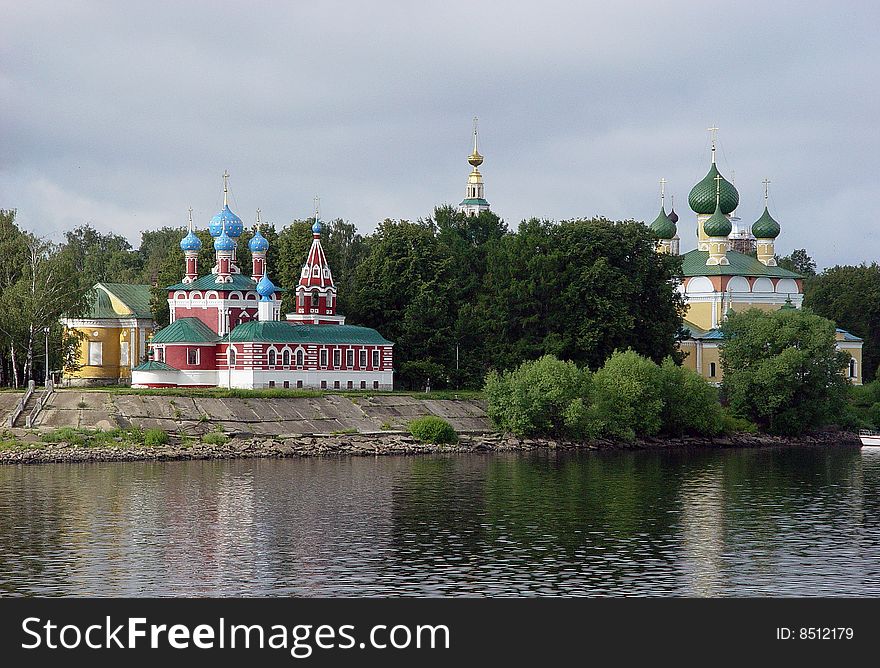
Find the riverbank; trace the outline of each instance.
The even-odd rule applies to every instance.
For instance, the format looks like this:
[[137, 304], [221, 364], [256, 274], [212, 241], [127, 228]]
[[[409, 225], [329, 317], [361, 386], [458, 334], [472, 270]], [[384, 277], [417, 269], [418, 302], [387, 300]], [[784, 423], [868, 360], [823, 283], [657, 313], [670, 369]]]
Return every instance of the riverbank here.
[[537, 438], [526, 439], [492, 433], [476, 434], [463, 434], [456, 445], [434, 445], [422, 443], [403, 433], [304, 435], [281, 435], [269, 438], [247, 434], [225, 434], [208, 442], [190, 437], [171, 435], [167, 443], [154, 446], [124, 442], [95, 446], [73, 444], [65, 442], [50, 443], [34, 440], [17, 443], [7, 439], [0, 450], [0, 464], [74, 463], [79, 462], [147, 461], [253, 458], [319, 457], [403, 455], [446, 453], [480, 453], [545, 450], [699, 449], [743, 447], [747, 448], [801, 446], [860, 447], [858, 436], [847, 432], [825, 432], [792, 438], [755, 434], [736, 434], [712, 438], [695, 437], [638, 439], [631, 442], [600, 440], [586, 443]]

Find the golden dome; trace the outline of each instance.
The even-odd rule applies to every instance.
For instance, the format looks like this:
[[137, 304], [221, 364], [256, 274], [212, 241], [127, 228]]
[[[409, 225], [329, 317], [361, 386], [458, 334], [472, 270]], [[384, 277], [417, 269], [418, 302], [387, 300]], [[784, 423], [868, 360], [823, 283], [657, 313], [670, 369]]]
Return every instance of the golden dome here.
[[476, 151], [476, 148], [473, 153], [468, 157], [469, 164], [476, 168], [483, 163], [483, 156]]

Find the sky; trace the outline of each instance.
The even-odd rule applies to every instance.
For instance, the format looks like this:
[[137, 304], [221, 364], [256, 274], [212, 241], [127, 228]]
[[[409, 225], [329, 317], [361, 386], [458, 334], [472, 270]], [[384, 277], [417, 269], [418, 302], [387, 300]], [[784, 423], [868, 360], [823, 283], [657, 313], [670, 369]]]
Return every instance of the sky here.
[[142, 229], [185, 224], [189, 206], [201, 228], [222, 205], [222, 172], [228, 169], [232, 208], [249, 224], [260, 207], [263, 220], [281, 225], [311, 215], [315, 195], [320, 196], [322, 218], [347, 218], [366, 234], [385, 218], [417, 219], [464, 197], [474, 116], [478, 116], [486, 198], [511, 227], [532, 216], [557, 220], [595, 216], [652, 221], [659, 208], [659, 178], [667, 179], [667, 196], [674, 196], [683, 251], [695, 247], [695, 215], [687, 208], [687, 193], [709, 171], [709, 126], [718, 126], [718, 167], [740, 190], [739, 216], [748, 224], [763, 212], [763, 179], [770, 179], [770, 211], [782, 226], [777, 252], [805, 247], [821, 267], [875, 261], [880, 255], [874, 199], [878, 191], [880, 2], [511, 2], [475, 1], [367, 2], [56, 2], [0, 0], [0, 208], [16, 208], [19, 224], [57, 242], [69, 228], [86, 223], [127, 236], [136, 247]]

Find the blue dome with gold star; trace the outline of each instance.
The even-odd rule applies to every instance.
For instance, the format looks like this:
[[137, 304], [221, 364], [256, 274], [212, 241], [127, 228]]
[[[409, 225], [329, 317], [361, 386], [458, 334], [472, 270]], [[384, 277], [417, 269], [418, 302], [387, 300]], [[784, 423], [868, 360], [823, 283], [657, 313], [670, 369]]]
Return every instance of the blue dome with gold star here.
[[269, 246], [268, 240], [264, 237], [262, 235], [258, 229], [248, 243], [249, 250], [252, 252], [264, 252], [268, 250]]
[[268, 276], [264, 274], [256, 286], [256, 291], [261, 297], [261, 301], [271, 301], [272, 295], [276, 292], [277, 288], [268, 277]]
[[230, 210], [227, 203], [222, 210], [212, 217], [208, 227], [211, 236], [216, 238], [220, 236], [224, 227], [228, 236], [234, 239], [238, 238], [243, 232], [244, 228], [242, 220]]
[[180, 241], [180, 248], [184, 251], [199, 251], [202, 246], [202, 242], [194, 232], [191, 229], [188, 234]]
[[227, 234], [226, 230], [221, 230], [221, 234], [214, 239], [214, 249], [217, 251], [232, 251], [235, 249], [236, 245], [235, 241]]

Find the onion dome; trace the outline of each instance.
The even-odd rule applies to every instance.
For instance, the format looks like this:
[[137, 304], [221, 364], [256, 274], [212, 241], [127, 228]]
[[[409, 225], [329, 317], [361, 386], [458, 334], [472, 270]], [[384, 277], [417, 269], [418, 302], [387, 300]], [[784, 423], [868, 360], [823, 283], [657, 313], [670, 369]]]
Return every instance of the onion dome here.
[[724, 215], [720, 203], [717, 203], [713, 214], [704, 222], [703, 229], [707, 236], [712, 237], [726, 237], [732, 232], [732, 226], [730, 220]]
[[322, 228], [320, 221], [316, 219], [315, 223], [312, 226], [312, 232], [317, 235], [321, 234]]
[[[691, 189], [688, 199], [691, 209], [698, 214], [711, 214], [715, 211], [717, 190], [716, 177], [720, 175], [714, 161], [707, 175]], [[729, 214], [736, 209], [739, 203], [739, 194], [735, 187], [722, 176], [720, 180], [720, 195], [719, 199], [721, 214]]]
[[679, 221], [679, 217], [678, 215], [673, 208], [668, 215], [669, 220], [674, 224], [675, 224]]
[[666, 213], [665, 208], [661, 207], [659, 214], [650, 226], [651, 229], [659, 239], [672, 239], [675, 235], [677, 231], [675, 224]]
[[260, 232], [258, 228], [253, 236], [248, 243], [248, 247], [251, 252], [266, 252], [269, 247], [269, 242]]
[[186, 236], [180, 241], [180, 248], [184, 251], [198, 251], [202, 248], [202, 243], [198, 236], [191, 229]]
[[228, 236], [234, 239], [238, 238], [243, 232], [244, 228], [242, 220], [230, 210], [227, 203], [223, 209], [214, 216], [211, 220], [208, 227], [211, 236], [216, 238], [220, 236], [223, 231], [224, 227]]
[[773, 219], [769, 212], [767, 207], [765, 206], [764, 212], [758, 220], [752, 225], [752, 233], [756, 238], [763, 239], [775, 239], [780, 233], [780, 226], [778, 222]]
[[256, 286], [256, 291], [261, 297], [261, 301], [269, 301], [272, 299], [272, 295], [276, 292], [277, 288], [268, 277], [268, 276], [264, 274]]
[[232, 251], [235, 249], [236, 245], [235, 241], [228, 235], [225, 229], [223, 229], [218, 237], [215, 238], [214, 243], [214, 247], [215, 251]]

